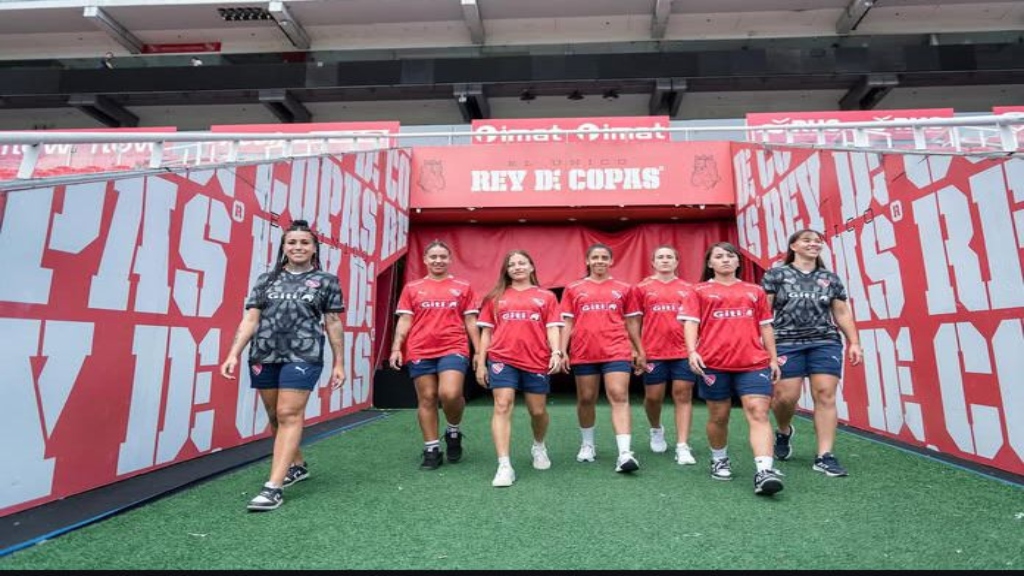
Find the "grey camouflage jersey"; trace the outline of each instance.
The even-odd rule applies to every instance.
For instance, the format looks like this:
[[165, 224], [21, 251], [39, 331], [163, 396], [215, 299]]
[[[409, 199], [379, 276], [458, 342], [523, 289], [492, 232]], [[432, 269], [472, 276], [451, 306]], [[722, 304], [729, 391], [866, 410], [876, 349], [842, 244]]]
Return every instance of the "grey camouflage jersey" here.
[[322, 318], [324, 313], [343, 312], [344, 306], [338, 278], [332, 274], [316, 270], [294, 275], [284, 270], [268, 287], [269, 274], [261, 274], [244, 305], [246, 309], [257, 308], [261, 311], [259, 325], [250, 343], [249, 364], [264, 363], [287, 363], [294, 362], [323, 363], [325, 336]]
[[842, 341], [831, 311], [832, 300], [847, 300], [847, 293], [839, 277], [828, 270], [820, 269], [805, 273], [788, 264], [768, 269], [762, 280], [762, 286], [769, 295], [773, 295], [774, 328], [777, 344], [801, 344], [831, 341]]

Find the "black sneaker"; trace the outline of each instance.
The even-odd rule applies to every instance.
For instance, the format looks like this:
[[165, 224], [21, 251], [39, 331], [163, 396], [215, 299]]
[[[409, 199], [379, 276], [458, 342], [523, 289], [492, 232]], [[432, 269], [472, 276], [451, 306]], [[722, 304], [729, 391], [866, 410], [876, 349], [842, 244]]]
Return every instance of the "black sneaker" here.
[[791, 441], [795, 433], [795, 426], [790, 424], [790, 434], [784, 434], [777, 430], [775, 432], [774, 457], [776, 459], [784, 461], [791, 458], [793, 449], [792, 448]]
[[443, 455], [439, 448], [432, 450], [423, 450], [423, 459], [420, 468], [424, 470], [434, 470], [441, 466], [443, 462]]
[[246, 508], [251, 511], [268, 511], [276, 509], [283, 503], [283, 491], [279, 488], [271, 488], [264, 486], [256, 497], [251, 500]]
[[782, 475], [779, 471], [770, 469], [758, 471], [754, 477], [754, 494], [770, 496], [783, 490], [784, 486], [780, 477]]
[[830, 477], [844, 477], [848, 475], [847, 469], [841, 466], [836, 458], [830, 451], [817, 458], [816, 456], [812, 469], [825, 474]]
[[445, 440], [447, 452], [447, 460], [451, 463], [456, 463], [461, 459], [463, 454], [462, 441], [463, 433], [459, 430], [450, 430], [445, 433]]
[[310, 473], [305, 463], [301, 465], [294, 464], [290, 466], [282, 484], [283, 487], [287, 487], [310, 477]]

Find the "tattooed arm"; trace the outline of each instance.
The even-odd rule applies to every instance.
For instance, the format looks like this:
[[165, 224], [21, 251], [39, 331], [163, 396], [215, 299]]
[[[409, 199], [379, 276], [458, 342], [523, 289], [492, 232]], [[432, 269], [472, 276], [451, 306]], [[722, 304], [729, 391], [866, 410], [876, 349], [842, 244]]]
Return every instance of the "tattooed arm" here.
[[340, 317], [340, 313], [336, 312], [329, 312], [324, 314], [325, 327], [333, 355], [333, 363], [331, 379], [331, 386], [334, 390], [340, 388], [345, 381], [344, 356], [343, 324]]

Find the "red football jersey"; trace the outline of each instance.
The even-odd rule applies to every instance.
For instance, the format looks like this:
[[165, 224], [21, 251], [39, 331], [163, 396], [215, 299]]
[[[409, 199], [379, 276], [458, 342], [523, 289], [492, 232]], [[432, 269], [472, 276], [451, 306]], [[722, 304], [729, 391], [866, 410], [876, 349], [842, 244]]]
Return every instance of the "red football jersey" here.
[[465, 326], [465, 316], [478, 313], [475, 297], [469, 283], [450, 276], [441, 280], [433, 280], [428, 277], [410, 282], [402, 290], [395, 314], [412, 316], [412, 325], [403, 344], [405, 361], [409, 362], [419, 360], [436, 358], [452, 354], [469, 355], [469, 339]]
[[665, 360], [686, 358], [688, 354], [685, 343], [682, 323], [678, 319], [679, 309], [686, 295], [692, 291], [692, 284], [677, 278], [666, 282], [650, 276], [634, 286], [635, 299], [642, 313], [642, 342], [647, 360]]
[[551, 291], [534, 286], [523, 290], [508, 288], [500, 297], [484, 302], [477, 323], [480, 328], [488, 327], [493, 329], [487, 356], [492, 362], [502, 362], [522, 370], [535, 373], [544, 373], [548, 372], [552, 349], [547, 338], [547, 327], [564, 325], [560, 316], [557, 298]]
[[625, 317], [640, 314], [629, 284], [610, 278], [600, 282], [585, 278], [570, 284], [565, 288], [561, 302], [562, 318], [572, 318], [574, 326], [571, 336], [569, 355], [571, 365], [619, 361], [632, 361], [632, 351], [625, 325]]
[[694, 285], [691, 294], [685, 298], [679, 314], [679, 319], [700, 322], [697, 350], [708, 368], [725, 371], [744, 372], [762, 369], [769, 366], [770, 358], [761, 339], [760, 326], [771, 323], [773, 318], [766, 294], [761, 287], [751, 283], [740, 281], [728, 286], [712, 280]]

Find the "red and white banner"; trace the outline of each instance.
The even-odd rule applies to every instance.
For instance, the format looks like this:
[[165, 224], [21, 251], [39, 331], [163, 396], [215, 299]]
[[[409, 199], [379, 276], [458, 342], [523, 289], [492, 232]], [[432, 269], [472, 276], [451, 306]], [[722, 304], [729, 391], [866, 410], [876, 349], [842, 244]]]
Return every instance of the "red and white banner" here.
[[[671, 127], [669, 116], [641, 116], [633, 117], [556, 118], [526, 119], [473, 120], [471, 129], [474, 134], [472, 144], [488, 144], [574, 142], [580, 143], [667, 142], [672, 140], [669, 132], [638, 131], [618, 132], [599, 132], [603, 130], [626, 128], [632, 129], [651, 128], [662, 129]], [[544, 134], [551, 130], [580, 130], [578, 134]], [[528, 132], [523, 134], [508, 134], [509, 131]]]
[[703, 204], [731, 205], [734, 201], [727, 142], [672, 142], [654, 146], [570, 143], [554, 144], [512, 144], [501, 147], [479, 146], [416, 148], [413, 157], [412, 205], [417, 208], [488, 207], [538, 207]]
[[[908, 443], [1018, 474], [1024, 473], [1024, 389], [1020, 385], [1024, 359], [1024, 160], [782, 149], [767, 150], [757, 145], [734, 145], [733, 156], [737, 188], [738, 234], [744, 252], [767, 268], [785, 255], [788, 236], [803, 227], [823, 231], [830, 247], [824, 260], [845, 282], [865, 354], [864, 367], [848, 367], [836, 401], [842, 422]], [[810, 394], [804, 391], [802, 408], [811, 409]]]
[[306, 218], [322, 240], [322, 261], [326, 270], [339, 275], [346, 305], [344, 350], [347, 382], [338, 392], [322, 386], [312, 396], [305, 415], [309, 423], [335, 418], [369, 406], [373, 373], [376, 281], [379, 270], [405, 253], [408, 227], [408, 151], [393, 150], [148, 176], [126, 176], [64, 186], [40, 188], [1, 194], [0, 258], [17, 264], [18, 272], [0, 284], [0, 377], [8, 410], [0, 425], [4, 464], [0, 469], [0, 516], [263, 437], [269, 433], [266, 415], [243, 369], [238, 380], [224, 380], [217, 372], [243, 313], [243, 302], [256, 276], [270, 268], [282, 231], [294, 218]]
[[[38, 178], [90, 173], [96, 172], [129, 171], [148, 167], [153, 151], [153, 142], [132, 142], [130, 143], [107, 143], [45, 144], [41, 146], [33, 177]], [[24, 146], [4, 144], [0, 146], [0, 181], [15, 179], [22, 161]], [[148, 132], [176, 132], [176, 127], [146, 127], [140, 128], [88, 129], [52, 130], [39, 132], [113, 133]]]
[[[764, 130], [748, 131], [748, 141], [765, 143], [783, 143], [814, 144], [819, 143], [819, 132], [823, 132], [821, 144], [840, 145], [854, 145], [854, 131], [828, 127], [843, 122], [862, 122], [908, 120], [924, 120], [954, 117], [953, 108], [932, 109], [880, 110], [750, 113], [745, 116], [747, 127], [764, 126]], [[901, 142], [913, 144], [913, 134], [910, 128], [880, 129], [865, 129], [866, 144], [879, 147], [898, 148]], [[780, 126], [806, 126], [801, 129], [784, 129]], [[947, 129], [935, 129], [930, 132], [947, 132]], [[926, 134], [933, 139], [937, 134]]]

